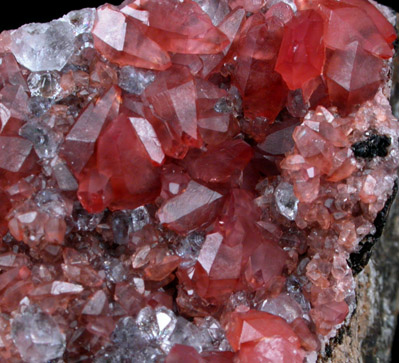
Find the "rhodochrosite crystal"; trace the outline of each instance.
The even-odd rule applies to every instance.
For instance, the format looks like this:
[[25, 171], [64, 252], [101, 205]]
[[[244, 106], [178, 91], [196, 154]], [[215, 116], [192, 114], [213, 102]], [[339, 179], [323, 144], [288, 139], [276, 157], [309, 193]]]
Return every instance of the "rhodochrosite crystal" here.
[[48, 24], [31, 24], [0, 34], [0, 361], [40, 363], [50, 361], [205, 363], [254, 362], [292, 363], [313, 362], [356, 307], [354, 278], [349, 256], [359, 251], [364, 238], [377, 232], [374, 222], [393, 192], [399, 160], [398, 149], [399, 128], [388, 102], [395, 30], [389, 21], [389, 10], [364, 0], [127, 0], [119, 6], [109, 5], [72, 12]]

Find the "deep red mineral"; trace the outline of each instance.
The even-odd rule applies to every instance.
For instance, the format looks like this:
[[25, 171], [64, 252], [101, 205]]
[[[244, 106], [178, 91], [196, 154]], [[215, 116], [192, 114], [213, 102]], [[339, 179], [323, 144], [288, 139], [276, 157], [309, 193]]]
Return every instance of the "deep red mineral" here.
[[388, 103], [391, 61], [396, 33], [388, 19], [389, 11], [365, 0], [127, 0], [120, 6], [109, 5], [73, 12], [48, 24], [29, 24], [0, 36], [0, 362], [44, 362], [53, 360], [69, 362], [264, 363], [315, 362], [319, 352], [356, 307], [353, 273], [348, 261], [351, 253], [357, 252], [364, 237], [375, 233], [374, 220], [383, 208], [397, 180], [399, 128]]

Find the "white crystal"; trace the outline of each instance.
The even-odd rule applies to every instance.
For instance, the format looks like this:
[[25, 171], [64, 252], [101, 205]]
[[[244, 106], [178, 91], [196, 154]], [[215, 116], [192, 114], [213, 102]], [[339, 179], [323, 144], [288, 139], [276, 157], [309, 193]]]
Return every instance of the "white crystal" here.
[[54, 158], [57, 154], [58, 149], [60, 144], [62, 140], [61, 137], [45, 125], [36, 123], [26, 123], [19, 131], [20, 136], [21, 136], [28, 140], [33, 144], [35, 151], [39, 158], [43, 159]]
[[63, 355], [66, 345], [65, 335], [61, 332], [59, 327], [52, 317], [36, 308], [32, 306], [28, 306], [22, 314], [16, 316], [12, 323], [12, 338], [23, 360], [29, 363], [39, 363], [44, 362], [61, 357]]
[[172, 346], [169, 341], [169, 338], [175, 328], [176, 322], [177, 320], [175, 314], [170, 310], [164, 307], [159, 307], [154, 310], [150, 307], [144, 307], [139, 313], [136, 319], [136, 322], [140, 330], [145, 337], [147, 341], [158, 344], [166, 353], [170, 350]]
[[290, 323], [298, 317], [302, 317], [303, 313], [300, 305], [291, 297], [287, 294], [284, 293], [274, 298], [269, 298], [263, 301], [261, 305], [260, 310], [281, 317]]
[[210, 316], [208, 316], [200, 320], [200, 322], [197, 326], [200, 328], [204, 342], [209, 343], [203, 346], [203, 350], [210, 351], [231, 351], [232, 349], [225, 335], [225, 331], [221, 326], [218, 320]]
[[150, 71], [139, 69], [130, 66], [126, 66], [121, 68], [119, 76], [119, 86], [124, 90], [132, 94], [141, 95], [147, 86], [153, 82], [155, 78], [155, 74]]
[[56, 180], [59, 188], [64, 191], [73, 191], [78, 189], [78, 184], [76, 180], [68, 168], [67, 165], [58, 159], [52, 166], [53, 168], [53, 176]]
[[80, 293], [83, 291], [83, 287], [81, 285], [77, 284], [70, 283], [63, 281], [55, 281], [52, 283], [51, 290], [51, 294], [53, 295], [57, 295], [71, 293]]
[[58, 73], [53, 71], [51, 72], [48, 71], [44, 72], [34, 72], [29, 75], [28, 80], [28, 85], [32, 96], [37, 96], [46, 98], [55, 99], [61, 93], [62, 89], [59, 83], [60, 77]]
[[213, 25], [218, 26], [229, 13], [230, 11], [229, 7], [226, 1], [216, 0], [194, 0], [201, 8], [210, 18], [213, 24]]
[[205, 240], [205, 238], [203, 234], [196, 232], [192, 232], [186, 236], [181, 238], [178, 243], [174, 245], [176, 254], [182, 258], [183, 260], [180, 265], [181, 267], [186, 268], [192, 267], [196, 262], [202, 246]]
[[281, 182], [277, 187], [275, 191], [275, 200], [278, 208], [281, 214], [291, 221], [295, 220], [297, 214], [298, 206], [298, 202], [299, 202], [294, 193], [293, 186], [290, 184], [285, 182]]
[[97, 17], [98, 21], [92, 32], [93, 34], [111, 47], [118, 51], [122, 51], [124, 47], [126, 34], [126, 29], [127, 25], [125, 20], [125, 16], [119, 12], [110, 8], [105, 8], [97, 10]]
[[150, 216], [148, 211], [145, 206], [141, 206], [131, 211], [132, 228], [133, 232], [136, 232], [140, 230], [145, 226], [150, 223]]
[[78, 35], [91, 32], [94, 25], [95, 17], [96, 12], [94, 8], [87, 8], [80, 10], [76, 11], [72, 11], [65, 15], [62, 19], [66, 21], [73, 26], [75, 35]]
[[73, 53], [74, 49], [74, 28], [68, 22], [56, 20], [51, 22], [42, 24], [38, 23], [27, 24], [12, 32], [11, 36], [12, 40], [11, 45], [11, 50], [19, 63], [33, 72], [56, 70], [60, 71], [65, 65]]
[[194, 347], [198, 352], [202, 352], [204, 347], [211, 345], [210, 339], [209, 335], [207, 336], [201, 332], [199, 328], [189, 321], [180, 316], [176, 320], [175, 328], [169, 339], [171, 347], [176, 344], [188, 345]]

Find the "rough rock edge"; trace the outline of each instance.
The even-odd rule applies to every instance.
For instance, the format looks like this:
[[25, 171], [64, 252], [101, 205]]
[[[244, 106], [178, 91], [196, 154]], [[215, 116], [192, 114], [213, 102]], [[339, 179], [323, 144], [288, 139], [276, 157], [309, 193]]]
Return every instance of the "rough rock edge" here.
[[[385, 253], [380, 253], [376, 256], [378, 249], [373, 248], [378, 242], [382, 243], [386, 242], [386, 234], [391, 232], [394, 229], [392, 225], [394, 217], [399, 218], [399, 199], [395, 200], [398, 190], [398, 181], [395, 181], [393, 192], [387, 201], [384, 207], [378, 214], [374, 222], [377, 231], [372, 235], [367, 235], [361, 243], [362, 247], [359, 252], [352, 253], [348, 262], [354, 273], [357, 287], [356, 292], [356, 306], [354, 311], [347, 324], [339, 328], [335, 336], [331, 338], [324, 350], [324, 354], [319, 354], [318, 362], [348, 362], [355, 358], [360, 362], [383, 362], [375, 357], [375, 348], [381, 350], [386, 357], [385, 363], [389, 361], [390, 346], [390, 342], [384, 347], [379, 347], [375, 344], [377, 340], [374, 334], [369, 338], [366, 347], [365, 342], [369, 335], [359, 334], [364, 328], [368, 328], [368, 318], [372, 307], [372, 303], [376, 302], [373, 296], [365, 296], [377, 292], [376, 279], [378, 279], [378, 267], [381, 263], [386, 261], [388, 257]], [[383, 234], [384, 226], [388, 223], [387, 232]], [[363, 341], [359, 340], [359, 335], [364, 335]], [[392, 216], [388, 213], [393, 205]], [[361, 349], [356, 349], [355, 344], [359, 345]], [[396, 239], [399, 239], [399, 231], [398, 229]], [[399, 262], [399, 259], [395, 258], [393, 262]], [[380, 315], [385, 312], [379, 311]], [[352, 354], [357, 351], [359, 354]], [[372, 256], [373, 249], [375, 250]]]
[[[360, 251], [351, 254], [348, 262], [352, 269], [356, 283], [356, 304], [354, 310], [343, 326], [338, 329], [335, 336], [331, 338], [317, 358], [317, 363], [331, 362], [338, 363], [355, 362], [374, 363], [391, 362], [391, 352], [399, 306], [399, 197], [396, 198], [398, 191], [398, 179], [396, 179], [391, 195], [387, 200], [384, 207], [378, 214], [374, 221], [376, 229], [375, 233], [367, 235], [360, 243]], [[392, 78], [387, 85], [389, 89], [392, 85], [391, 100], [392, 110], [395, 116], [399, 118], [399, 42], [398, 38], [395, 42], [395, 55], [390, 67], [393, 74]], [[399, 29], [399, 14], [395, 14], [392, 9], [370, 0], [374, 5], [382, 12], [391, 23], [396, 23], [396, 29]]]

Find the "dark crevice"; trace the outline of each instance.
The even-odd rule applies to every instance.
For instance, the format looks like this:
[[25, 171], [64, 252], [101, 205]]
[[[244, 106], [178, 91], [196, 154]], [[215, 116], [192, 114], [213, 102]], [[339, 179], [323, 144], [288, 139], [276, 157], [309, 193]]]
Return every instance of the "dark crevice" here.
[[360, 243], [361, 249], [357, 252], [351, 254], [348, 263], [352, 269], [354, 276], [360, 273], [367, 264], [371, 256], [372, 249], [374, 245], [381, 236], [389, 213], [390, 208], [394, 200], [398, 190], [398, 183], [399, 182], [395, 181], [392, 193], [386, 202], [384, 207], [377, 215], [374, 221], [374, 224], [376, 228], [376, 233], [367, 235]]
[[372, 134], [374, 135], [369, 136], [366, 140], [360, 141], [352, 145], [352, 149], [356, 157], [362, 158], [371, 159], [375, 157], [385, 157], [388, 153], [388, 149], [391, 144], [391, 140], [388, 136], [384, 135]]

